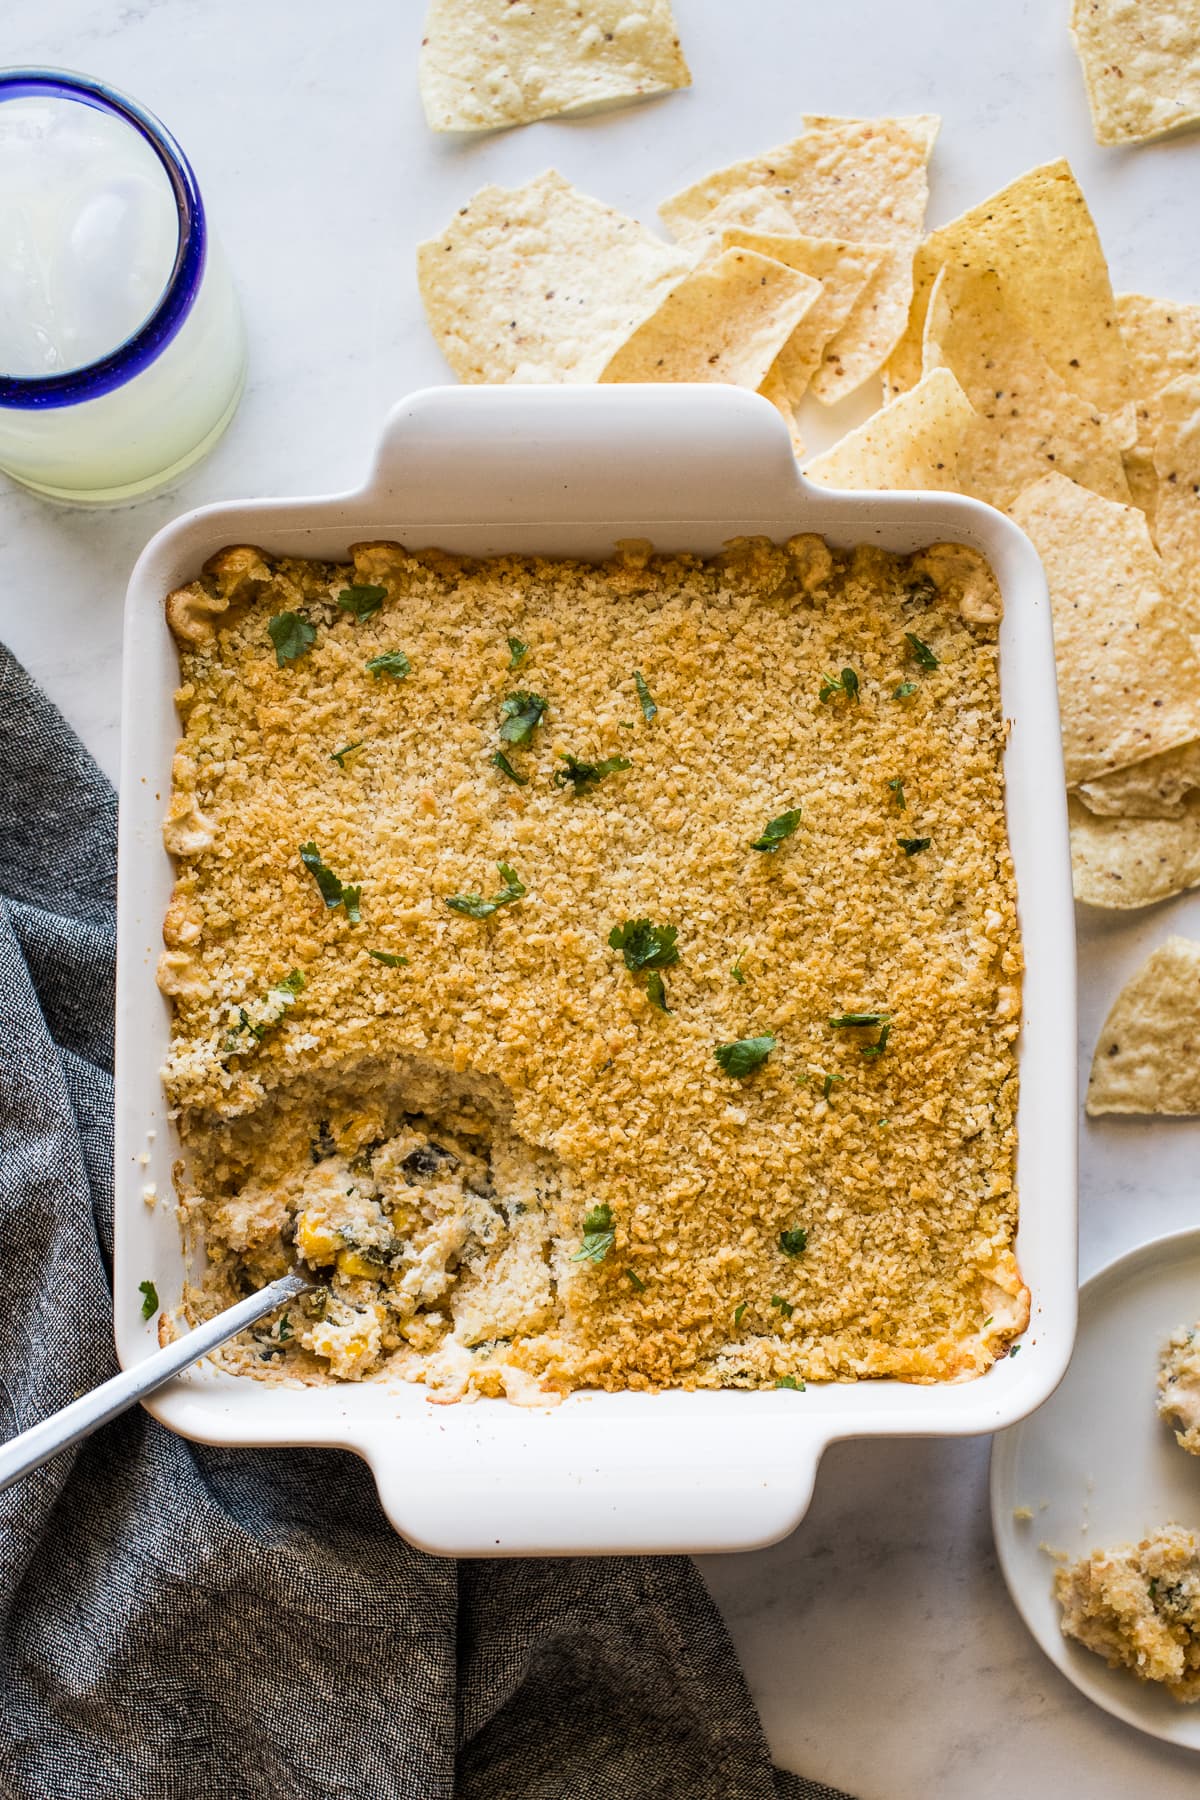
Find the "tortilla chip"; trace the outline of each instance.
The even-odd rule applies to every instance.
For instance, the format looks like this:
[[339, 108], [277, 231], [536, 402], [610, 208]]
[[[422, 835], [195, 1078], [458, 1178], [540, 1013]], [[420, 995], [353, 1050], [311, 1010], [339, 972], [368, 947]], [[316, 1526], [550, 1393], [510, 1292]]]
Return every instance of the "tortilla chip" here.
[[908, 117], [869, 119], [806, 117], [804, 134], [779, 148], [719, 170], [665, 201], [659, 210], [670, 231], [682, 239], [703, 228], [706, 216], [730, 195], [766, 188], [788, 209], [797, 231], [815, 235], [888, 243], [912, 243], [921, 233], [927, 199], [927, 164], [940, 121], [931, 114]]
[[944, 265], [995, 273], [1000, 278], [1009, 311], [1070, 390], [1105, 412], [1114, 412], [1131, 397], [1128, 369], [1106, 263], [1095, 225], [1068, 163], [1061, 160], [1033, 169], [989, 199], [933, 233], [918, 247], [914, 265], [914, 293], [905, 334], [889, 361], [886, 374], [890, 392], [913, 386], [923, 371], [920, 349], [932, 287]]
[[821, 296], [821, 282], [753, 251], [731, 249], [694, 270], [665, 295], [656, 309], [612, 355], [598, 378], [603, 382], [723, 382], [756, 389], [799, 324]]
[[784, 236], [799, 235], [794, 215], [775, 189], [763, 185], [730, 191], [685, 234], [690, 247], [705, 239], [719, 240], [726, 231], [743, 231]]
[[1196, 638], [1200, 638], [1200, 376], [1181, 376], [1164, 388], [1155, 401], [1161, 419], [1153, 459], [1157, 481], [1154, 533], [1169, 584], [1185, 628]]
[[1188, 1115], [1200, 1112], [1200, 942], [1174, 935], [1157, 948], [1117, 996], [1103, 1026], [1094, 1054], [1085, 1107], [1090, 1116], [1104, 1113]]
[[635, 220], [576, 190], [556, 172], [550, 170], [520, 188], [483, 187], [453, 218], [441, 236], [418, 246], [418, 283], [429, 325], [452, 369], [465, 382], [585, 382], [597, 379], [611, 356], [692, 266], [692, 258], [658, 239]]
[[1156, 527], [1159, 484], [1152, 454], [1138, 447], [1124, 451], [1122, 461], [1132, 503], [1142, 511], [1146, 518], [1148, 527], [1157, 545]]
[[1111, 500], [1130, 501], [1118, 435], [1103, 414], [1073, 392], [1059, 379], [1037, 346], [1009, 311], [1000, 279], [990, 270], [946, 266], [940, 271], [931, 293], [925, 326], [923, 360], [925, 372], [941, 366], [953, 372], [975, 412], [957, 459], [960, 489], [1003, 509], [1009, 506], [1021, 489], [1045, 474], [1057, 471]]
[[1074, 893], [1078, 901], [1099, 908], [1130, 909], [1148, 906], [1200, 884], [1200, 797], [1190, 796], [1181, 817], [1169, 819], [1097, 818], [1073, 794], [1068, 801]]
[[419, 62], [419, 85], [427, 122], [435, 132], [482, 132], [560, 114], [579, 113], [622, 104], [691, 84], [668, 0], [589, 0], [586, 9], [571, 0], [430, 0]]
[[927, 165], [939, 123], [931, 114], [907, 118], [855, 119], [807, 117], [803, 135], [775, 150], [719, 170], [663, 203], [659, 213], [676, 237], [687, 238], [711, 231], [713, 215], [720, 211], [727, 220], [738, 195], [745, 210], [738, 223], [776, 231], [779, 205], [786, 207], [796, 232], [891, 247], [828, 349], [811, 391], [829, 405], [878, 371], [904, 325], [911, 291], [911, 253], [922, 228], [928, 192]]
[[1200, 7], [1195, 0], [1073, 0], [1070, 29], [1083, 70], [1096, 139], [1101, 145], [1143, 141], [1186, 127], [1200, 119]]
[[744, 228], [725, 228], [718, 239], [723, 250], [742, 248], [773, 259], [821, 282], [821, 292], [776, 359], [769, 374], [771, 397], [782, 391], [793, 404], [801, 399], [819, 365], [826, 346], [834, 337], [886, 254], [887, 247], [793, 233], [783, 234], [751, 231]]
[[826, 452], [814, 458], [803, 471], [810, 480], [836, 489], [956, 489], [957, 451], [975, 416], [970, 402], [950, 370], [940, 369], [931, 372], [910, 392], [900, 396]]
[[1200, 741], [1193, 741], [1094, 781], [1079, 784], [1078, 795], [1093, 814], [1110, 817], [1163, 818], [1183, 817], [1189, 794], [1200, 790]]
[[1170, 302], [1143, 295], [1127, 293], [1116, 296], [1117, 314], [1128, 357], [1132, 392], [1138, 405], [1138, 448], [1151, 452], [1161, 423], [1160, 410], [1155, 403], [1162, 391], [1179, 376], [1200, 376], [1200, 306]]
[[811, 393], [823, 404], [833, 406], [881, 370], [905, 326], [912, 285], [912, 255], [908, 245], [886, 247], [880, 264], [852, 308], [847, 320], [823, 352], [822, 363], [812, 380]]
[[1061, 475], [1051, 473], [1024, 490], [1011, 508], [1011, 516], [1029, 534], [1042, 558], [1050, 587], [1067, 785], [1074, 785], [1200, 737], [1200, 667], [1165, 590], [1161, 565], [1141, 512], [1099, 497]]

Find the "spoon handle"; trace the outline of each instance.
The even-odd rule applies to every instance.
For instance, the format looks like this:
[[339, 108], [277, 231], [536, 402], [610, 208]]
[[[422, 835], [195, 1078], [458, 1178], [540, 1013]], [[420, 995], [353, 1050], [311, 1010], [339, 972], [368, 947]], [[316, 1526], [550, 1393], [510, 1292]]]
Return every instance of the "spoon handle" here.
[[310, 1289], [312, 1282], [290, 1273], [208, 1320], [173, 1343], [150, 1354], [141, 1361], [0, 1446], [0, 1491], [103, 1425], [249, 1325], [265, 1316], [284, 1302]]

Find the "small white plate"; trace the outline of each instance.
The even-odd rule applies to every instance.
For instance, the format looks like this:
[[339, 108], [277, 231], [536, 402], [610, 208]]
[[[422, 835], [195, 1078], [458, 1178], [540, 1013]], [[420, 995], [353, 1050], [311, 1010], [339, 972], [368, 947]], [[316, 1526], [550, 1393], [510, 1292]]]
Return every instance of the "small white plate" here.
[[[991, 1510], [999, 1560], [1014, 1603], [1043, 1651], [1080, 1691], [1108, 1712], [1148, 1734], [1200, 1751], [1200, 1706], [1175, 1703], [1157, 1684], [1139, 1682], [1129, 1671], [1109, 1669], [1102, 1658], [1063, 1637], [1051, 1585], [1056, 1565], [1049, 1551], [1065, 1550], [1072, 1561], [1089, 1550], [1137, 1540], [1170, 1521], [1200, 1532], [1200, 1459], [1178, 1449], [1171, 1429], [1155, 1411], [1157, 1362], [1161, 1346], [1177, 1327], [1200, 1319], [1200, 1229], [1158, 1238], [1119, 1258], [1093, 1277], [1081, 1290], [1078, 1332], [1073, 1358], [1058, 1391], [1035, 1414], [996, 1437], [991, 1460]], [[1013, 1514], [1028, 1506], [1033, 1518], [1023, 1521]]]

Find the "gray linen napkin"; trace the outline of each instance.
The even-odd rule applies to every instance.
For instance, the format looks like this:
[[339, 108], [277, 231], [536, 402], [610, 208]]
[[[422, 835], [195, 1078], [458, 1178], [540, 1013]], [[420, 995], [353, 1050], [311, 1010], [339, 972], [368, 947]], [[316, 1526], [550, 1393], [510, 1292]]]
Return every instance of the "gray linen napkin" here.
[[[449, 1563], [415, 1552], [385, 1522], [365, 1465], [333, 1451], [219, 1451], [183, 1442], [137, 1409], [0, 1497], [0, 1592], [4, 1661], [0, 1708], [0, 1791], [7, 1800], [652, 1800], [846, 1800], [829, 1788], [772, 1770], [764, 1738], [720, 1618], [687, 1558]], [[116, 802], [112, 789], [55, 710], [0, 646], [0, 1223], [5, 1288], [0, 1309], [0, 1437], [25, 1427], [114, 1372], [110, 1283], [112, 1228], [112, 1048]]]

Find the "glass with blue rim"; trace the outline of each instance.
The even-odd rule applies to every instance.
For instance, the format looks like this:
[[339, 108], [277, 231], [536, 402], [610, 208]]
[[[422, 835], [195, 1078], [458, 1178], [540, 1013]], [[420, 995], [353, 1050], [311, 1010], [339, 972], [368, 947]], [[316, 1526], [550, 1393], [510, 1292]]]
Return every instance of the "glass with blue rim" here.
[[76, 504], [120, 502], [169, 485], [213, 447], [235, 412], [245, 380], [245, 336], [237, 298], [189, 162], [165, 126], [135, 101], [87, 76], [56, 69], [0, 69], [0, 471], [41, 495]]

